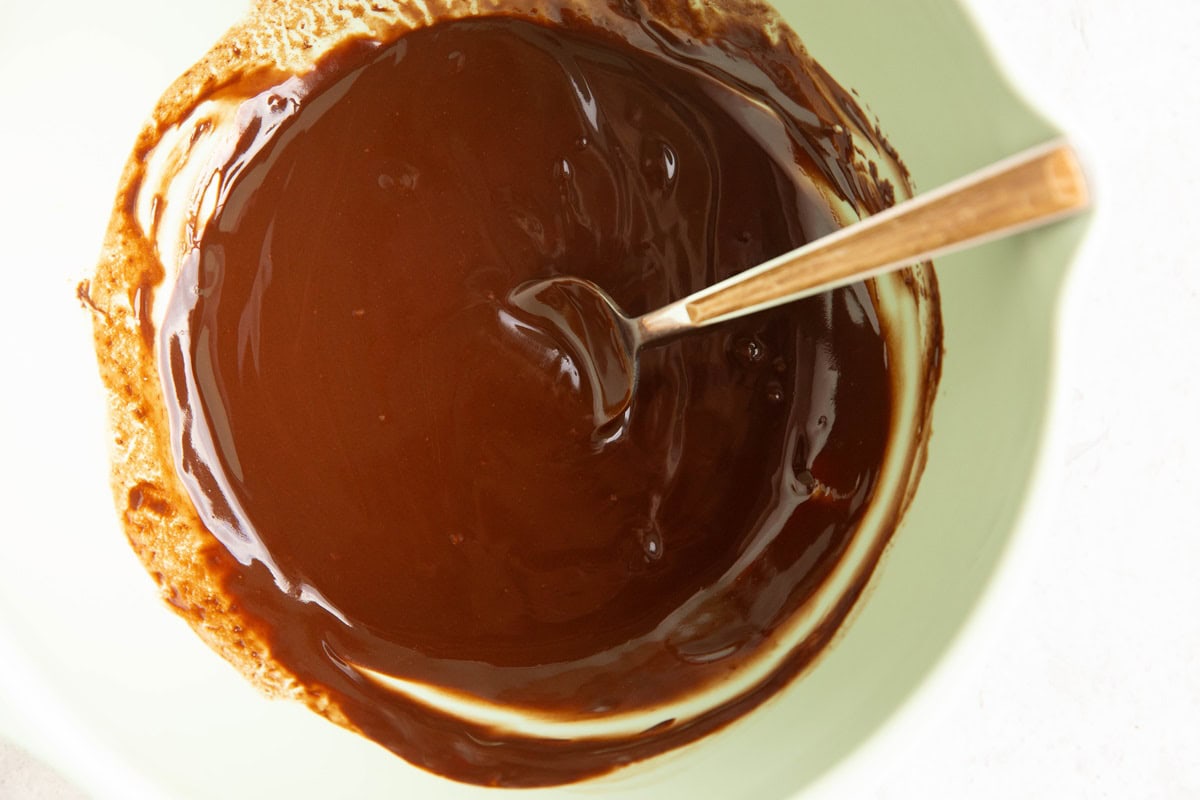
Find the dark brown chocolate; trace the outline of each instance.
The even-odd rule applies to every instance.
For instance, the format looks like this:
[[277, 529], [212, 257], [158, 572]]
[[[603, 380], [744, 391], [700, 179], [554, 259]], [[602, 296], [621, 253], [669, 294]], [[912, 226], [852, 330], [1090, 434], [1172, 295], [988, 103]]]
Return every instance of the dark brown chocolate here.
[[411, 762], [459, 780], [512, 787], [561, 783], [604, 772], [693, 739], [754, 707], [806, 664], [829, 639], [861, 588], [764, 683], [698, 717], [615, 738], [543, 738], [465, 721], [369, 679], [370, 670], [563, 721], [653, 709], [720, 683], [771, 647], [774, 633], [809, 598], [840, 557], [873, 493], [889, 435], [892, 395], [885, 341], [869, 289], [861, 284], [683, 338], [642, 354], [639, 386], [623, 426], [597, 439], [572, 357], [507, 304], [511, 289], [531, 279], [570, 274], [596, 281], [633, 315], [648, 311], [836, 229], [824, 192], [879, 211], [891, 193], [849, 166], [840, 114], [862, 112], [817, 69], [772, 75], [736, 51], [667, 41], [645, 51], [580, 24], [553, 27], [504, 16], [439, 23], [382, 46], [358, 41], [337, 51], [320, 71], [246, 103], [241, 141], [226, 165], [219, 205], [179, 276], [159, 338], [178, 469], [206, 526], [232, 555], [220, 568], [225, 591], [280, 665], [330, 696], [354, 726]]

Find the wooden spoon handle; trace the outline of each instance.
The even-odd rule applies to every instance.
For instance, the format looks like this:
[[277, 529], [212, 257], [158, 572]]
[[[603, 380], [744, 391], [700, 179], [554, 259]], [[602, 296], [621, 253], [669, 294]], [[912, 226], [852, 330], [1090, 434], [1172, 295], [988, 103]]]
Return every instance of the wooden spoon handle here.
[[841, 286], [999, 236], [1050, 222], [1085, 208], [1090, 200], [1084, 175], [1074, 151], [1064, 143], [1039, 146], [899, 205], [701, 291], [683, 301], [687, 314], [694, 326], [717, 322]]

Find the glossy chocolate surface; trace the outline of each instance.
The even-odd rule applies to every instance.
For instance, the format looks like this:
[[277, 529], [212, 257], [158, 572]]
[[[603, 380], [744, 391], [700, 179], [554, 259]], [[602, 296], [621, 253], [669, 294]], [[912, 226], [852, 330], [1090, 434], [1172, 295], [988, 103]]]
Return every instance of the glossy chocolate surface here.
[[320, 72], [252, 100], [213, 215], [180, 275], [160, 337], [177, 466], [205, 524], [233, 556], [222, 569], [224, 588], [271, 647], [270, 657], [334, 699], [355, 727], [415, 763], [462, 781], [516, 786], [559, 783], [606, 771], [694, 738], [750, 709], [811, 659], [837, 627], [826, 625], [755, 690], [685, 722], [665, 718], [635, 736], [562, 738], [503, 730], [400, 694], [377, 673], [558, 722], [646, 711], [717, 685], [770, 648], [773, 634], [802, 606], [842, 554], [873, 491], [887, 444], [892, 401], [885, 340], [869, 288], [860, 284], [645, 351], [637, 393], [620, 425], [597, 436], [573, 357], [506, 300], [514, 287], [533, 279], [572, 274], [598, 283], [632, 314], [641, 314], [837, 228], [826, 195], [878, 209], [891, 196], [842, 164], [846, 145], [822, 101], [850, 98], [805, 72], [812, 108], [762, 89], [760, 66], [640, 50], [581, 24], [568, 28], [497, 16], [437, 24], [385, 45], [353, 44], [339, 50]]

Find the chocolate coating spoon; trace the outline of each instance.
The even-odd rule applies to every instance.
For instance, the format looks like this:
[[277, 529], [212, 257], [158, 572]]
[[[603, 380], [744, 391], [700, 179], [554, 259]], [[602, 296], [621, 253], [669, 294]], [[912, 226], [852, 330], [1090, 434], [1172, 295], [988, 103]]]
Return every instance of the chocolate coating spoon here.
[[830, 290], [999, 237], [1042, 225], [1086, 209], [1090, 197], [1079, 160], [1069, 145], [1057, 142], [1031, 149], [893, 207], [640, 317], [628, 317], [605, 291], [592, 282], [572, 277], [560, 277], [523, 284], [510, 295], [514, 305], [546, 323], [548, 330], [572, 349], [591, 389], [595, 421], [600, 428], [621, 416], [630, 404], [638, 380], [638, 350], [699, 329]]

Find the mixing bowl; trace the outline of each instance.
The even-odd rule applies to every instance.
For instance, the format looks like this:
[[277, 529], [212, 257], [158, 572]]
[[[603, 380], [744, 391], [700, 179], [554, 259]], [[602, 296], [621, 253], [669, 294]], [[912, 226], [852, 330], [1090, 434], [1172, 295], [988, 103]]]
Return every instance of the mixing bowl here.
[[[39, 137], [35, 127], [15, 133], [8, 151], [46, 156], [15, 159], [10, 193], [33, 203], [43, 193], [59, 205], [16, 243], [16, 262], [38, 258], [45, 268], [20, 270], [13, 288], [24, 304], [8, 312], [5, 327], [39, 332], [19, 347], [6, 335], [5, 372], [36, 391], [8, 393], [0, 420], [8, 553], [0, 563], [0, 732], [11, 735], [98, 797], [484, 797], [489, 790], [454, 784], [414, 769], [370, 742], [331, 725], [297, 705], [263, 699], [166, 610], [124, 541], [107, 486], [106, 433], [86, 314], [72, 302], [71, 287], [91, 269], [120, 165], [155, 96], [242, 12], [235, 0], [203, 4], [131, 2], [103, 12], [80, 0], [55, 4], [53, 26], [43, 9], [16, 9], [10, 31], [39, 31], [8, 48], [0, 76], [5, 92], [28, 91], [26, 107], [49, 115], [63, 106], [86, 119]], [[1087, 225], [1083, 219], [987, 246], [939, 264], [946, 347], [927, 466], [919, 492], [853, 619], [814, 668], [758, 710], [696, 744], [589, 784], [538, 792], [550, 796], [783, 798], [859, 776], [918, 743], [921, 725], [953, 682], [955, 655], [988, 637], [980, 602], [1002, 575], [1006, 556], [1019, 536], [1036, 535], [1036, 514], [1027, 513], [1052, 407], [1055, 318], [1060, 284]], [[780, 0], [776, 4], [816, 57], [843, 85], [855, 89], [907, 163], [919, 192], [1057, 134], [1015, 95], [990, 60], [969, 20], [953, 0], [844, 1]], [[73, 192], [67, 200], [43, 170], [53, 157], [70, 171]], [[53, 57], [30, 83], [21, 70], [47, 52]]]

